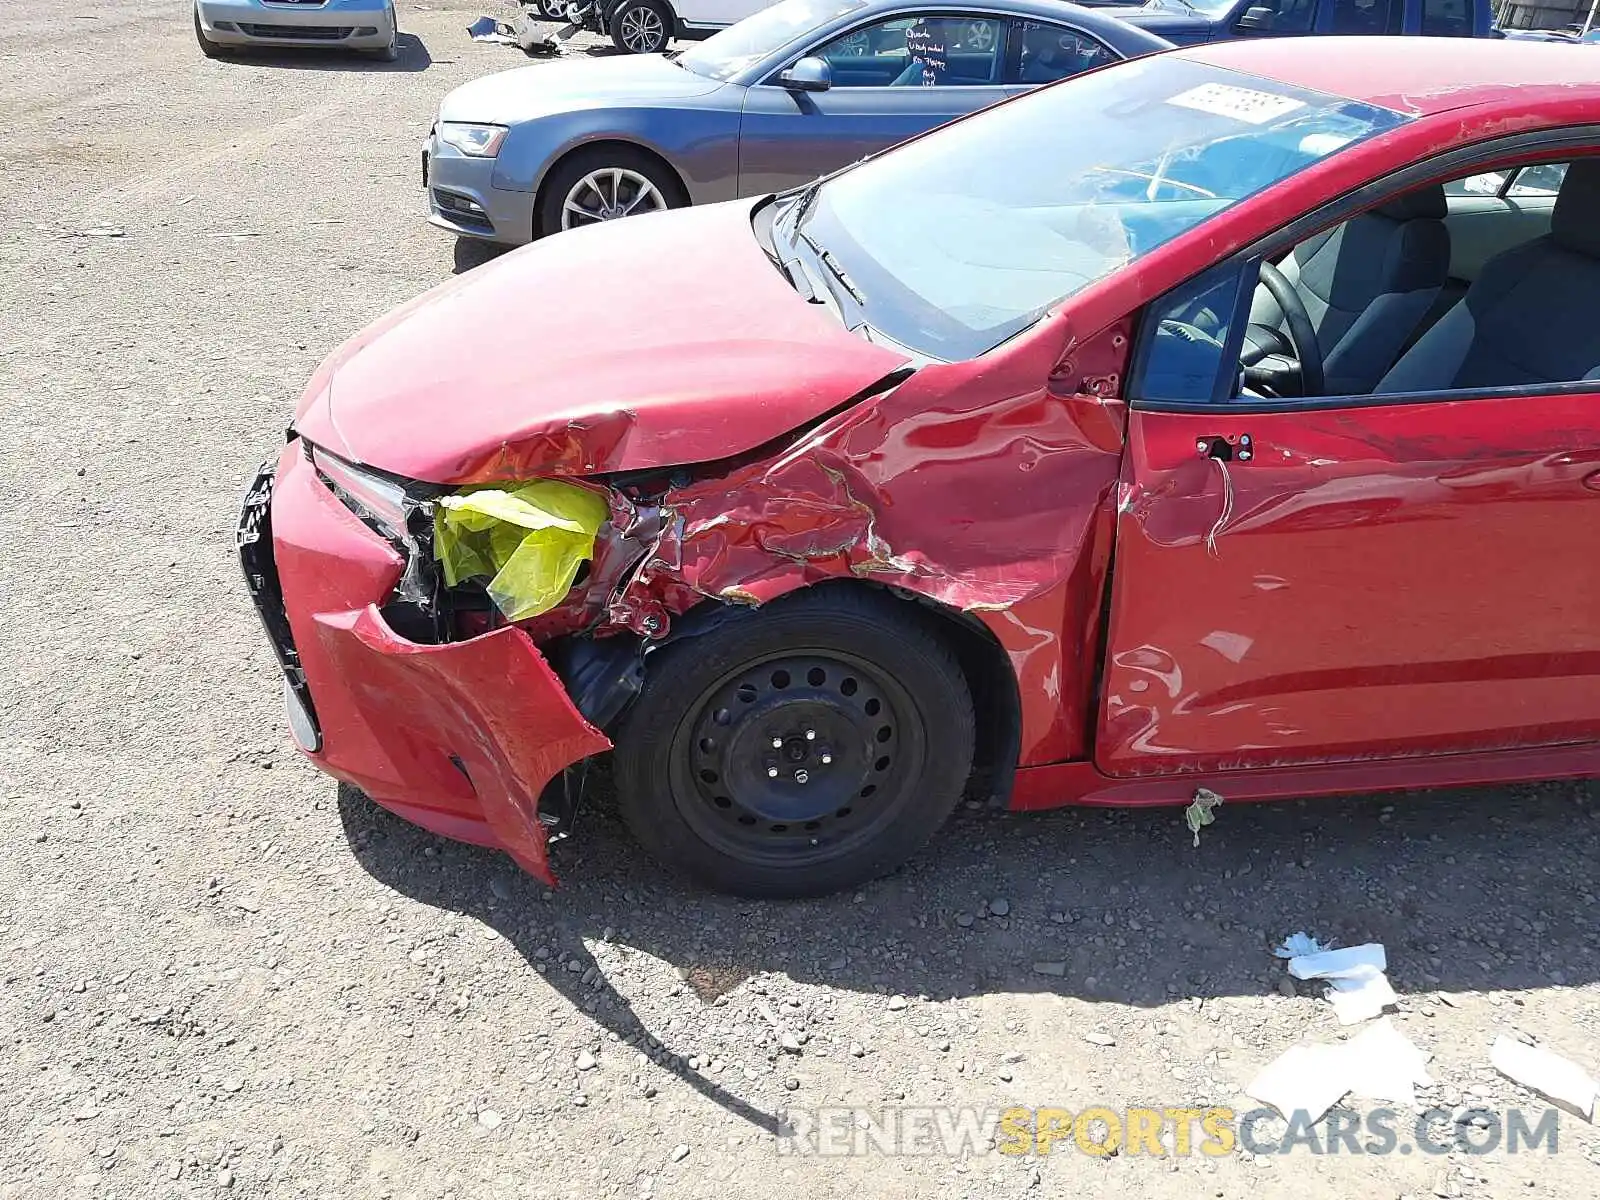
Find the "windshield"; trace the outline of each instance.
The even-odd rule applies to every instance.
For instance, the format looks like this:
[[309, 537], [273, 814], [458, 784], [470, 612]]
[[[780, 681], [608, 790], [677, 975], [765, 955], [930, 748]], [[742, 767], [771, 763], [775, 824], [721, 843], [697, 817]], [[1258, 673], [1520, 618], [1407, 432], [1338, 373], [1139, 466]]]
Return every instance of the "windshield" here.
[[865, 0], [782, 0], [782, 2], [751, 15], [681, 54], [676, 61], [691, 71], [721, 81], [727, 81], [755, 65], [799, 36], [827, 21], [865, 7]]
[[1051, 305], [1081, 290], [1223, 210], [1359, 140], [1404, 122], [1401, 114], [1182, 59], [1162, 56], [1135, 60], [1063, 82], [977, 115], [855, 167], [790, 202], [774, 232], [803, 260], [813, 254], [839, 283], [843, 318], [929, 357], [947, 360], [977, 356], [1030, 325]]

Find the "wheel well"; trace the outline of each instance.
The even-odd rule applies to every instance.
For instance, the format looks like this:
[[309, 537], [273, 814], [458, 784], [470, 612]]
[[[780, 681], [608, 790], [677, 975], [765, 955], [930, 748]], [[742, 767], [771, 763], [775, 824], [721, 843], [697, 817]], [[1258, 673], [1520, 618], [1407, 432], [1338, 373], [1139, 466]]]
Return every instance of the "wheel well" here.
[[534, 238], [541, 236], [539, 226], [541, 213], [546, 200], [550, 179], [564, 165], [575, 157], [606, 149], [621, 150], [641, 156], [662, 169], [672, 186], [677, 189], [679, 203], [687, 203], [689, 198], [688, 189], [676, 168], [661, 154], [637, 142], [615, 138], [609, 138], [582, 143], [569, 149], [547, 166], [540, 180], [533, 206]]
[[[675, 35], [677, 30], [682, 27], [682, 21], [672, 0], [653, 0], [660, 7], [665, 9], [671, 25], [671, 32]], [[609, 26], [609, 21], [627, 0], [606, 0], [605, 9], [606, 18]]]
[[1005, 807], [1010, 798], [1020, 753], [1021, 713], [1019, 686], [1008, 656], [993, 633], [974, 617], [920, 596], [889, 589], [893, 593], [918, 605], [953, 650], [968, 686], [976, 717], [973, 767], [968, 786], [968, 795], [996, 807]]
[[[992, 632], [974, 617], [910, 592], [869, 581], [845, 579], [811, 584], [812, 589], [864, 588], [903, 602], [952, 649], [966, 682], [976, 716], [974, 756], [967, 794], [998, 808], [1009, 802], [1020, 752], [1021, 706], [1018, 684], [1008, 656]], [[752, 610], [739, 606], [706, 602], [696, 606], [677, 619], [666, 642], [686, 638]]]

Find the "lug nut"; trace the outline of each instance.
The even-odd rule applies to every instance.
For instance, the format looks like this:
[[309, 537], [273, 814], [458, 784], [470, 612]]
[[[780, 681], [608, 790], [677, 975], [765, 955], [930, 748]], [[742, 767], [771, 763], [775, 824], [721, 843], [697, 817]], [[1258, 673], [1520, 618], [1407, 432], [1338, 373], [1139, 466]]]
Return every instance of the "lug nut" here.
[[809, 782], [809, 777], [808, 772], [803, 769], [795, 770], [794, 777], [796, 782], [803, 785]]
[[823, 753], [820, 757], [820, 762], [824, 765], [829, 765], [832, 761], [832, 756], [828, 753]]
[[805, 737], [807, 741], [814, 741], [816, 737], [815, 731], [808, 729], [805, 733]]
[[774, 737], [771, 742], [772, 749], [781, 749], [783, 745], [782, 739], [778, 737]]
[[774, 767], [769, 767], [767, 773], [769, 778], [777, 778], [779, 774], [778, 768]]

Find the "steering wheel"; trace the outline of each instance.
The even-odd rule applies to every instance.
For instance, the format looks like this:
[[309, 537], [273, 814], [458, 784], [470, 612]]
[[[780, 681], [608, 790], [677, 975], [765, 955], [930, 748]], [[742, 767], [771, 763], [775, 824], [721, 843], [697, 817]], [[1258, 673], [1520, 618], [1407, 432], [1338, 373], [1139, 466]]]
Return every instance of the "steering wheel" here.
[[1302, 396], [1317, 396], [1323, 393], [1325, 386], [1323, 360], [1314, 325], [1299, 294], [1277, 266], [1262, 260], [1259, 271], [1260, 280], [1283, 313], [1288, 336], [1295, 353]]

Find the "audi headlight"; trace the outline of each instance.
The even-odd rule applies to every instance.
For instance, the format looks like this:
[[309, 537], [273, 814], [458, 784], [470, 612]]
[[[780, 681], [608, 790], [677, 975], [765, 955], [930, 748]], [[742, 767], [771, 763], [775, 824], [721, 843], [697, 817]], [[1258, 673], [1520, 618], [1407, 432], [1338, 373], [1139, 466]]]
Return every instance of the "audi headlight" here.
[[507, 127], [497, 125], [450, 122], [443, 122], [438, 125], [438, 136], [441, 141], [471, 157], [490, 158], [496, 157], [509, 131]]

